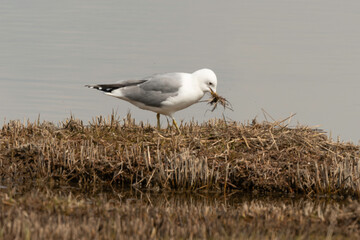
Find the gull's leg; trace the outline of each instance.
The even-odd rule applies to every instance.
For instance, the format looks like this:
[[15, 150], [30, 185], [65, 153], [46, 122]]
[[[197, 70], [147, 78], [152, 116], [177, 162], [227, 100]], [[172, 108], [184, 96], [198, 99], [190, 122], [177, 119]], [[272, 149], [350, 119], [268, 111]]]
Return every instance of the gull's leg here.
[[158, 112], [156, 116], [157, 118], [157, 126], [160, 131], [160, 115]]
[[177, 123], [173, 117], [171, 115], [172, 121], [173, 119], [173, 124], [174, 124], [179, 134], [181, 134], [181, 132], [177, 124]]

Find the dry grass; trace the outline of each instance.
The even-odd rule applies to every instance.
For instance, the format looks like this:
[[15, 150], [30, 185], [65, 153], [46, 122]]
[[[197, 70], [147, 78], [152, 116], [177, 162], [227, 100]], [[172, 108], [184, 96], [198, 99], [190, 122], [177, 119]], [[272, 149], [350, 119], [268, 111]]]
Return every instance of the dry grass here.
[[329, 201], [312, 201], [301, 199], [284, 199], [280, 201], [270, 198], [251, 200], [234, 195], [225, 197], [208, 195], [203, 196], [168, 194], [150, 194], [138, 192], [121, 192], [105, 193], [97, 192], [93, 194], [73, 192], [67, 189], [50, 190], [42, 188], [37, 190], [19, 193], [18, 189], [14, 190], [0, 191], [0, 239], [149, 239], [358, 239], [360, 235], [360, 206], [358, 202], [349, 200], [341, 203]]
[[[151, 126], [142, 124], [136, 125], [130, 116], [120, 120], [113, 115], [107, 118], [99, 117], [87, 125], [78, 120], [71, 118], [58, 125], [47, 122], [23, 123], [14, 120], [4, 124], [0, 132], [0, 239], [220, 239], [358, 239], [360, 235], [360, 203], [345, 196], [360, 197], [359, 145], [330, 141], [324, 133], [305, 126], [289, 127], [285, 121], [242, 124], [220, 120], [213, 120], [200, 125], [193, 122], [181, 126], [182, 136], [169, 128], [159, 132]], [[296, 198], [262, 199], [263, 193], [284, 196], [297, 196]], [[322, 201], [299, 200], [299, 196], [321, 197]], [[119, 187], [128, 187], [134, 192], [118, 191]], [[253, 194], [250, 199], [241, 197], [246, 192]]]
[[232, 107], [231, 103], [225, 98], [219, 95], [210, 88], [210, 91], [212, 98], [208, 100], [208, 103], [211, 105], [213, 105], [213, 107], [211, 111], [213, 111], [217, 108], [217, 104], [218, 104], [222, 105], [224, 109], [225, 109], [233, 110]]
[[201, 125], [191, 122], [181, 126], [182, 135], [177, 135], [169, 127], [160, 133], [151, 126], [143, 124], [136, 125], [130, 116], [120, 120], [113, 115], [107, 118], [99, 117], [86, 126], [79, 120], [71, 118], [57, 126], [48, 122], [23, 123], [14, 120], [4, 124], [0, 132], [0, 183], [21, 183], [31, 181], [38, 183], [74, 184], [83, 188], [99, 184], [160, 190], [168, 189], [187, 190], [229, 191], [233, 190], [282, 193], [287, 194], [331, 194], [339, 196], [360, 196], [359, 146], [348, 143], [330, 141], [324, 133], [305, 126], [289, 128], [285, 121], [242, 124], [235, 122], [226, 122], [222, 120], [212, 120]]

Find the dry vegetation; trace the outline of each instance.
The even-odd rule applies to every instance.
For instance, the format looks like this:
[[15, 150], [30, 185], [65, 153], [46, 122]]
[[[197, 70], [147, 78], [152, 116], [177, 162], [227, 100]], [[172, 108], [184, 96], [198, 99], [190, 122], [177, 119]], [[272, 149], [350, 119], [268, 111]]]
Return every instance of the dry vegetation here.
[[[352, 199], [360, 197], [359, 145], [331, 141], [323, 132], [305, 126], [287, 127], [288, 120], [281, 121], [243, 124], [221, 120], [213, 120], [200, 125], [191, 121], [181, 126], [181, 136], [169, 127], [160, 131], [148, 125], [136, 124], [130, 116], [120, 120], [113, 115], [107, 118], [99, 117], [85, 126], [81, 121], [71, 118], [58, 125], [48, 122], [29, 122], [11, 121], [3, 125], [0, 131], [0, 239], [210, 239], [327, 239], [360, 238], [360, 203]], [[273, 194], [295, 198], [258, 200], [264, 195]], [[299, 200], [299, 196], [322, 198], [322, 202]], [[126, 197], [123, 188], [128, 188], [137, 193]], [[238, 195], [251, 193], [252, 200], [245, 200]], [[174, 197], [164, 194], [169, 191], [182, 193]], [[199, 200], [188, 193], [205, 194]], [[210, 193], [219, 195], [209, 199]]]
[[288, 128], [285, 121], [258, 123], [254, 121], [246, 125], [235, 122], [226, 122], [222, 120], [213, 120], [201, 125], [191, 122], [181, 127], [182, 135], [177, 135], [175, 131], [169, 128], [159, 132], [149, 125], [140, 124], [136, 125], [130, 116], [121, 120], [112, 115], [106, 119], [101, 117], [94, 119], [92, 123], [84, 125], [81, 121], [71, 118], [57, 126], [49, 122], [22, 123], [18, 121], [11, 121], [3, 126], [0, 132], [0, 182], [20, 183], [32, 181], [36, 182], [73, 183], [85, 188], [99, 183], [113, 186], [142, 188], [160, 190], [190, 190], [227, 191], [233, 190], [306, 194], [331, 194], [339, 196], [360, 196], [359, 146], [348, 143], [330, 141], [323, 132], [303, 126]]
[[225, 98], [219, 95], [210, 88], [210, 91], [212, 98], [211, 97], [208, 101], [208, 104], [212, 105], [214, 107], [210, 110], [213, 111], [217, 108], [217, 104], [220, 104], [224, 109], [228, 109], [233, 111], [231, 103]]

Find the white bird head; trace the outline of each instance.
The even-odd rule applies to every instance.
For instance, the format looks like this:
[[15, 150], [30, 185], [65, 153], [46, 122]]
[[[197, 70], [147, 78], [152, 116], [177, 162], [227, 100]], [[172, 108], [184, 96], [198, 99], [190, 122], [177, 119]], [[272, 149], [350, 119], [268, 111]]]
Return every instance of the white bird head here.
[[208, 69], [200, 69], [191, 74], [197, 78], [200, 87], [204, 93], [207, 92], [212, 92], [210, 91], [216, 92], [217, 82], [217, 78], [215, 74], [212, 70]]

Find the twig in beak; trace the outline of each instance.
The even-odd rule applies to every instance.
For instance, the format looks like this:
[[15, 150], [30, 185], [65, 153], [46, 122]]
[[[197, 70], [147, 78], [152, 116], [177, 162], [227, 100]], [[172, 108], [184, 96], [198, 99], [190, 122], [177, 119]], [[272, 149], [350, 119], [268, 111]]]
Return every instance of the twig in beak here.
[[214, 105], [213, 109], [210, 111], [214, 111], [216, 108], [218, 103], [219, 103], [225, 108], [229, 109], [233, 111], [231, 103], [223, 97], [222, 97], [215, 92], [210, 88], [209, 87], [212, 98], [208, 100], [208, 102], [210, 105]]

